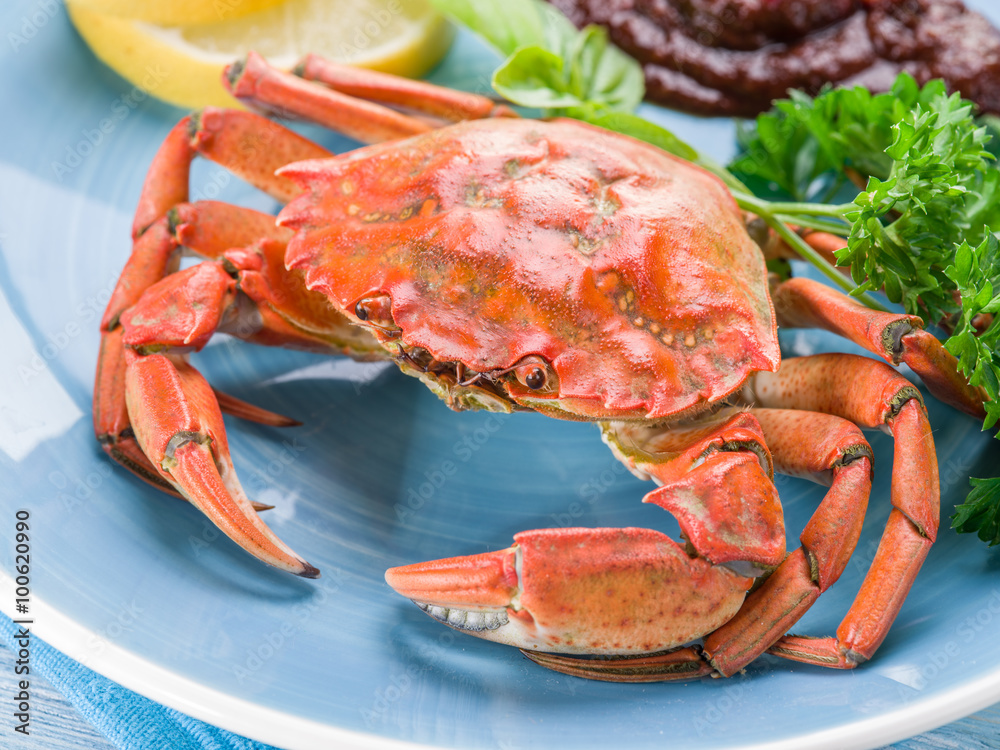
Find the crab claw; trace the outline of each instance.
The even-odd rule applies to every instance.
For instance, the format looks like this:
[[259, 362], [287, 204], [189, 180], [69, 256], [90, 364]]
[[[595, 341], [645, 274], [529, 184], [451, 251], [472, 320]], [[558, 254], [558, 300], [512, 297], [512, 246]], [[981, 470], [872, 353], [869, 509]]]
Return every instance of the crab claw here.
[[529, 650], [581, 654], [645, 654], [675, 648], [719, 627], [737, 612], [753, 580], [689, 554], [663, 533], [639, 528], [571, 528], [528, 531], [515, 535], [515, 546], [501, 551], [392, 568], [386, 572], [386, 580], [394, 590], [413, 601], [434, 618], [454, 628], [485, 639]]
[[275, 567], [308, 578], [320, 577], [319, 570], [298, 556], [261, 521], [238, 481], [230, 458], [220, 409], [211, 388], [201, 375], [181, 357], [158, 354], [142, 356], [126, 351], [126, 400], [129, 414], [139, 445], [161, 477], [204, 513], [228, 536], [251, 554]]

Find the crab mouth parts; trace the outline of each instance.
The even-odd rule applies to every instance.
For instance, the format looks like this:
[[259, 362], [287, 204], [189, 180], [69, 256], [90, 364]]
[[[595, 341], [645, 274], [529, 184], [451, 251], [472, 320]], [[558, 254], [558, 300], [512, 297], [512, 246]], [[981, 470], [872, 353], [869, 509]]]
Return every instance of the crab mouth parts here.
[[516, 408], [516, 403], [508, 396], [502, 380], [513, 368], [487, 372], [474, 372], [460, 362], [436, 360], [428, 351], [419, 347], [405, 348], [401, 343], [395, 342], [395, 351], [390, 350], [396, 363], [402, 367], [409, 367], [421, 373], [430, 375], [451, 387], [476, 388], [484, 391]]
[[471, 632], [478, 632], [495, 630], [509, 623], [506, 609], [494, 610], [481, 610], [473, 611], [428, 604], [413, 600], [416, 605], [434, 619], [456, 629]]

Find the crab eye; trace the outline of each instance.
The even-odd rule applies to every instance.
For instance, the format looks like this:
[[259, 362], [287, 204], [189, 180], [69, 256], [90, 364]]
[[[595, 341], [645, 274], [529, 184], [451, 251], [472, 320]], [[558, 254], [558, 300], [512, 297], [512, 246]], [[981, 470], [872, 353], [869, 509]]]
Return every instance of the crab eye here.
[[533, 390], [538, 390], [544, 387], [546, 380], [546, 376], [544, 370], [537, 366], [530, 368], [530, 370], [524, 378], [524, 384], [529, 388]]
[[542, 359], [538, 357], [530, 357], [514, 368], [514, 373], [519, 383], [532, 391], [549, 390], [556, 383], [556, 376]]
[[359, 320], [383, 329], [396, 329], [391, 312], [391, 298], [385, 294], [363, 298], [358, 301], [354, 308], [354, 313]]

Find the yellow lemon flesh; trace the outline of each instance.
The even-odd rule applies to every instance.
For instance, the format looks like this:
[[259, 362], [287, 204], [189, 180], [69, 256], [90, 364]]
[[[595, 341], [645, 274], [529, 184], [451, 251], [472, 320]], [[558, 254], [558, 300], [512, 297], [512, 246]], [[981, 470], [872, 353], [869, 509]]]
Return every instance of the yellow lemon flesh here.
[[223, 67], [254, 49], [279, 68], [290, 69], [305, 53], [312, 52], [339, 62], [418, 78], [436, 64], [448, 49], [453, 35], [452, 27], [424, 0], [289, 0], [277, 6], [227, 21], [189, 26], [163, 26], [97, 13], [86, 6], [88, 0], [66, 0], [71, 20], [98, 57], [118, 73], [154, 96], [181, 107], [234, 106], [235, 101], [220, 83]]
[[74, 5], [103, 15], [141, 21], [159, 25], [170, 26], [206, 24], [229, 20], [279, 5], [285, 0], [172, 0], [168, 2], [161, 0], [73, 0]]

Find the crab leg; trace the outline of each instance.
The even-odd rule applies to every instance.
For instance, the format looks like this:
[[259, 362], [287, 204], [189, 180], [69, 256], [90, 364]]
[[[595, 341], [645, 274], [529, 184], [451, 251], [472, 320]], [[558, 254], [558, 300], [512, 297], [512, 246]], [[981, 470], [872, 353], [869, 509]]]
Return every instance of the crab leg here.
[[138, 238], [149, 226], [162, 217], [176, 204], [187, 201], [189, 181], [190, 165], [194, 155], [190, 142], [191, 116], [185, 116], [173, 127], [158, 150], [151, 165], [141, 192], [133, 223], [133, 239]]
[[[690, 654], [708, 662], [714, 672], [728, 677], [743, 668], [787, 632], [821, 594], [840, 577], [860, 536], [871, 485], [871, 450], [857, 427], [843, 418], [818, 413], [776, 409], [755, 409], [752, 413], [762, 426], [778, 472], [832, 485], [801, 537], [802, 547], [791, 553], [756, 591], [752, 592], [736, 615], [705, 638], [704, 652]], [[647, 657], [631, 657], [584, 664], [566, 657], [543, 654], [527, 654], [531, 660], [554, 670], [583, 677], [595, 677], [595, 670], [611, 670], [619, 681], [646, 681], [673, 679], [667, 671], [661, 677], [645, 667], [632, 674], [628, 670], [649, 660], [667, 659], [668, 664], [679, 657], [675, 654]]]
[[871, 484], [872, 454], [859, 429], [847, 420], [827, 414], [779, 409], [756, 409], [752, 412], [762, 425], [778, 472], [831, 485], [830, 489], [801, 535], [802, 546], [789, 555], [758, 589], [751, 593], [737, 615], [705, 638], [705, 656], [720, 675], [731, 676], [766, 650], [790, 629], [824, 591], [840, 577], [856, 545], [861, 532]]
[[251, 51], [245, 59], [227, 67], [223, 80], [233, 95], [252, 108], [281, 116], [305, 119], [365, 143], [376, 143], [415, 135], [435, 129], [435, 124], [368, 100], [373, 99], [419, 111], [451, 121], [496, 116], [517, 116], [509, 108], [498, 105], [488, 98], [384, 74], [341, 66], [313, 55], [306, 57], [295, 70], [298, 75], [274, 68], [259, 54]]
[[[283, 261], [288, 231], [275, 227], [263, 214], [218, 203], [182, 204], [170, 212], [175, 233], [194, 251], [207, 256], [265, 229], [270, 236], [261, 237], [249, 247], [224, 250], [222, 257], [169, 275], [147, 288], [138, 301], [119, 316], [120, 343], [126, 347], [124, 391], [128, 417], [141, 449], [159, 476], [206, 514], [228, 536], [263, 561], [302, 576], [315, 577], [319, 572], [294, 554], [259, 520], [237, 479], [230, 458], [218, 401], [207, 382], [178, 354], [162, 355], [164, 349], [180, 352], [201, 349], [220, 328], [246, 340], [273, 345], [289, 345], [321, 351], [361, 352], [366, 344], [362, 336], [341, 316], [330, 311], [324, 297], [304, 289], [296, 272], [285, 271]], [[226, 396], [222, 403], [229, 403], [243, 415], [258, 417], [262, 411]], [[373, 340], [366, 345], [372, 351], [378, 347]]]
[[319, 571], [294, 553], [260, 520], [237, 480], [229, 454], [221, 413], [211, 389], [203, 378], [182, 359], [159, 354], [142, 356], [130, 351], [125, 355], [128, 363], [126, 391], [129, 413], [133, 420], [139, 444], [157, 468], [161, 476], [179, 490], [182, 495], [209, 517], [224, 533], [258, 558], [280, 569], [309, 578], [319, 577]]
[[[201, 251], [213, 256], [222, 251], [218, 245], [211, 248], [178, 234], [178, 228], [192, 223], [183, 202], [187, 197], [190, 163], [197, 153], [232, 168], [243, 177], [280, 200], [290, 198], [297, 190], [287, 178], [276, 177], [272, 172], [289, 161], [327, 156], [327, 151], [255, 114], [210, 109], [180, 121], [170, 132], [155, 157], [141, 193], [133, 225], [134, 247], [107, 306], [102, 322], [102, 340], [95, 381], [94, 406], [95, 434], [109, 456], [145, 481], [172, 494], [182, 494], [140, 446], [129, 412], [126, 395], [129, 378], [126, 346], [120, 317], [135, 304], [150, 286], [176, 269], [181, 244], [202, 245]], [[223, 216], [224, 209], [201, 208], [203, 227], [209, 228], [201, 234], [215, 237], [219, 244], [232, 248], [245, 243], [248, 233], [261, 237], [264, 221], [259, 218], [235, 222]], [[226, 396], [222, 402], [238, 415], [272, 424], [290, 423], [287, 419]], [[269, 507], [258, 503], [247, 503], [251, 510]], [[275, 232], [273, 218], [266, 217], [266, 226]], [[279, 554], [274, 558], [284, 565], [292, 564]], [[310, 569], [296, 563], [303, 573]]]
[[[245, 112], [207, 109], [198, 115], [183, 118], [170, 132], [156, 154], [144, 184], [133, 223], [133, 249], [109, 301], [101, 323], [102, 337], [96, 372], [93, 413], [95, 434], [109, 456], [145, 481], [173, 493], [137, 445], [125, 404], [125, 362], [119, 318], [123, 311], [134, 305], [147, 288], [176, 268], [183, 239], [177, 238], [176, 227], [184, 223], [182, 214], [168, 215], [187, 199], [190, 163], [198, 153], [227, 167], [279, 200], [291, 197], [297, 190], [291, 181], [272, 174], [279, 167], [293, 160], [329, 156], [327, 151], [263, 117]], [[216, 225], [209, 234], [222, 240], [235, 225], [231, 222], [225, 227]], [[246, 245], [242, 235], [227, 247]], [[216, 258], [221, 251], [216, 247], [209, 255]], [[273, 218], [266, 221], [273, 228]]]
[[[885, 429], [895, 436], [894, 470], [891, 491], [892, 509], [879, 548], [855, 602], [838, 629], [836, 637], [822, 638], [782, 637], [769, 651], [787, 658], [830, 667], [851, 668], [869, 659], [884, 639], [937, 535], [940, 500], [937, 463], [930, 427], [918, 392], [908, 381], [886, 365], [864, 357], [833, 354], [786, 360], [777, 374], [758, 373], [751, 387], [758, 405], [771, 408], [813, 409], [843, 417], [864, 427]], [[787, 575], [800, 578], [807, 569], [801, 567]]]
[[280, 167], [298, 161], [331, 157], [329, 151], [271, 120], [249, 112], [212, 108], [206, 108], [192, 117], [191, 134], [192, 149], [198, 154], [215, 162], [281, 202], [286, 203], [300, 193], [301, 189], [291, 180], [276, 174]]
[[780, 284], [771, 293], [780, 326], [804, 328], [812, 327], [825, 329], [838, 334], [869, 350], [892, 364], [905, 363], [919, 375], [932, 394], [945, 403], [980, 419], [985, 417], [984, 402], [985, 396], [982, 390], [969, 384], [957, 368], [957, 360], [933, 335], [922, 329], [922, 321], [916, 316], [878, 312], [869, 309], [842, 293], [813, 280], [794, 278]]
[[715, 418], [702, 423], [668, 429], [620, 423], [605, 427], [605, 440], [619, 460], [640, 476], [653, 478], [661, 486], [647, 495], [643, 501], [656, 504], [672, 513], [678, 519], [683, 537], [691, 543], [700, 556], [717, 565], [728, 564], [742, 570], [758, 572], [771, 569], [783, 559], [785, 550], [783, 516], [777, 493], [773, 485], [773, 464], [759, 423], [752, 414], [723, 412]]
[[447, 121], [455, 121], [500, 116], [517, 116], [512, 109], [485, 96], [460, 91], [416, 80], [336, 63], [314, 54], [308, 54], [292, 71], [306, 80], [319, 82], [338, 92], [362, 99], [374, 100], [414, 110], [441, 118]]
[[162, 478], [138, 445], [128, 414], [125, 396], [125, 381], [126, 371], [125, 348], [122, 341], [123, 330], [119, 327], [110, 331], [103, 331], [97, 364], [93, 412], [93, 419], [97, 440], [109, 457], [144, 481], [171, 494], [178, 495], [177, 490]]
[[131, 306], [148, 286], [167, 273], [175, 255], [176, 243], [167, 226], [166, 217], [158, 220], [134, 240], [132, 254], [111, 296], [101, 324], [102, 333], [97, 365], [93, 403], [93, 421], [97, 440], [109, 456], [141, 479], [159, 488], [175, 494], [175, 490], [163, 480], [137, 444], [128, 415], [125, 399], [125, 378], [126, 364], [119, 317], [122, 311]]
[[284, 117], [302, 118], [366, 143], [373, 143], [416, 135], [434, 129], [433, 125], [378, 104], [357, 99], [271, 67], [259, 54], [250, 53], [245, 60], [231, 65], [225, 71], [224, 82], [235, 97], [254, 109]]
[[[172, 213], [177, 237], [199, 256], [211, 258], [223, 248], [216, 258], [172, 274], [149, 286], [137, 303], [120, 315], [119, 324], [125, 328], [124, 344], [141, 353], [157, 351], [167, 347], [180, 351], [199, 350], [218, 329], [252, 343], [277, 346], [287, 346], [326, 353], [340, 353], [362, 358], [378, 357], [382, 350], [370, 335], [352, 325], [345, 317], [331, 308], [322, 293], [305, 290], [300, 271], [284, 269], [284, 256], [290, 231], [274, 225], [272, 216], [225, 204], [204, 202], [180, 205]], [[232, 247], [238, 242], [247, 240], [263, 225], [269, 234], [259, 237], [246, 247]], [[201, 219], [207, 220], [208, 227], [199, 226]], [[227, 233], [212, 233], [223, 227]]]
[[[605, 436], [614, 451], [637, 473], [655, 476], [665, 484], [645, 498], [677, 515], [685, 539], [701, 554], [691, 555], [662, 533], [644, 529], [554, 529], [523, 532], [515, 536], [516, 546], [502, 551], [393, 568], [385, 573], [388, 584], [445, 624], [488, 639], [521, 647], [531, 659], [554, 670], [609, 681], [646, 681], [691, 678], [712, 671], [695, 648], [669, 651], [722, 624], [736, 613], [756, 572], [773, 569], [784, 557], [784, 531], [776, 493], [770, 478], [770, 460], [759, 425], [750, 414], [743, 413], [668, 432], [641, 425], [617, 424], [606, 427]], [[629, 658], [591, 660], [537, 653], [542, 650], [574, 654], [630, 654]]]

